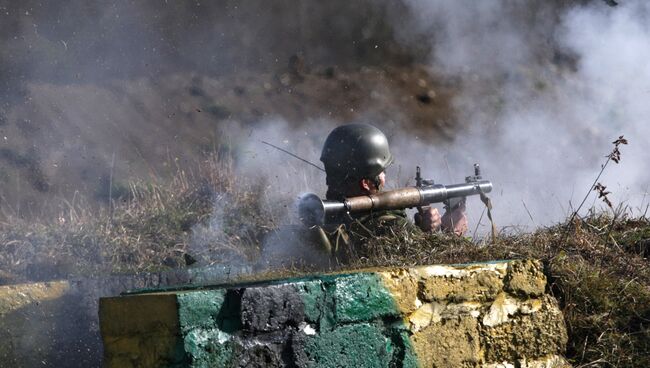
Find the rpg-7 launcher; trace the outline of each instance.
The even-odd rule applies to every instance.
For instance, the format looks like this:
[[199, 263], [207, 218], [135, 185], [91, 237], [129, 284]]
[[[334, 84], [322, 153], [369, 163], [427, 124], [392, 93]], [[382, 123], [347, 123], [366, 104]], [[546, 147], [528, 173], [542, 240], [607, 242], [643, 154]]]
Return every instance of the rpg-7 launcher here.
[[311, 193], [303, 195], [300, 199], [298, 205], [299, 216], [304, 224], [308, 226], [342, 223], [348, 222], [352, 215], [365, 212], [387, 210], [394, 210], [425, 206], [435, 203], [445, 203], [445, 207], [452, 209], [461, 204], [467, 196], [489, 193], [492, 189], [492, 182], [482, 179], [479, 164], [474, 164], [475, 174], [467, 177], [465, 183], [448, 185], [435, 184], [433, 180], [422, 179], [419, 166], [416, 170], [416, 186], [381, 192], [376, 194], [359, 196], [347, 198], [343, 201], [322, 200], [315, 194]]

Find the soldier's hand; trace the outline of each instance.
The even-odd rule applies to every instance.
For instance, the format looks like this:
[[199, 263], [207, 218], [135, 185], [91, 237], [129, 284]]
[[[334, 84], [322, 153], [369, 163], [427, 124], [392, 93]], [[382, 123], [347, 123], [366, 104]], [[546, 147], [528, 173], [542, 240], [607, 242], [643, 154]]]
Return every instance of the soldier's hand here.
[[454, 209], [450, 211], [446, 211], [441, 220], [441, 227], [442, 231], [451, 232], [455, 233], [456, 235], [463, 236], [467, 232], [468, 228], [465, 203], [464, 200], [461, 204]]
[[423, 231], [428, 232], [434, 232], [440, 229], [442, 221], [439, 212], [437, 208], [430, 207], [422, 207], [420, 211], [415, 215], [415, 222]]

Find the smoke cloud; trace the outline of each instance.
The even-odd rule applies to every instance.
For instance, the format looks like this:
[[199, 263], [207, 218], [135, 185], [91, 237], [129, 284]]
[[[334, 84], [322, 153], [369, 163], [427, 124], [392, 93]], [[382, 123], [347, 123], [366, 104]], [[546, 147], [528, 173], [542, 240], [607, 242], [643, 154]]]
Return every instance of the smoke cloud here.
[[[650, 6], [639, 0], [621, 1], [618, 7], [610, 7], [603, 1], [481, 1], [405, 0], [401, 2], [364, 2], [362, 6], [281, 1], [260, 12], [258, 2], [225, 2], [218, 4], [113, 1], [107, 4], [78, 2], [65, 7], [40, 1], [1, 4], [0, 65], [4, 103], [0, 111], [6, 155], [0, 157], [14, 166], [27, 160], [40, 169], [35, 177], [44, 194], [72, 193], [79, 188], [65, 189], [51, 178], [81, 177], [89, 188], [107, 178], [125, 180], [132, 174], [156, 170], [147, 166], [165, 156], [191, 157], [179, 142], [192, 136], [192, 146], [207, 146], [228, 136], [237, 147], [239, 174], [265, 179], [269, 204], [308, 191], [324, 194], [324, 174], [260, 142], [272, 142], [318, 164], [320, 149], [329, 130], [345, 122], [370, 122], [387, 133], [398, 162], [389, 171], [389, 188], [412, 184], [416, 165], [422, 166], [424, 175], [444, 184], [459, 182], [472, 172], [472, 163], [481, 163], [484, 177], [494, 182], [494, 214], [498, 226], [532, 228], [561, 221], [584, 197], [611, 147], [611, 141], [624, 134], [631, 144], [622, 148], [622, 163], [608, 167], [600, 181], [609, 188], [614, 204], [624, 203], [639, 211], [645, 210], [648, 177], [644, 144], [650, 129], [645, 121], [650, 109], [646, 101], [650, 88], [648, 15]], [[382, 105], [393, 92], [389, 84], [378, 86], [363, 98], [362, 111], [323, 119], [323, 110], [302, 122], [247, 108], [247, 120], [236, 124], [229, 103], [255, 95], [258, 101], [274, 94], [291, 55], [302, 55], [307, 72], [321, 66], [358, 68], [363, 65], [412, 65], [425, 61], [431, 74], [454, 93], [451, 107], [458, 123], [453, 132], [438, 130], [437, 116], [416, 131], [396, 107], [389, 117]], [[311, 115], [301, 103], [313, 97], [302, 91], [293, 101], [297, 116]], [[469, 203], [470, 220], [476, 226], [484, 209], [476, 198]], [[242, 72], [267, 73], [264, 80], [230, 77]], [[23, 191], [21, 183], [8, 178], [2, 187]], [[603, 205], [592, 194], [584, 209]], [[355, 87], [351, 81], [331, 79], [349, 89]], [[484, 216], [477, 232], [489, 229]], [[226, 94], [223, 79], [230, 78]], [[119, 128], [128, 120], [130, 129]]]
[[[393, 19], [405, 44], [426, 39], [430, 42], [430, 67], [433, 72], [459, 82], [460, 90], [452, 102], [461, 126], [452, 142], [432, 141], [402, 127], [368, 118], [359, 120], [379, 125], [389, 136], [397, 161], [389, 171], [389, 188], [412, 184], [416, 165], [421, 166], [425, 175], [441, 183], [457, 183], [472, 173], [472, 163], [481, 163], [484, 177], [494, 182], [493, 200], [495, 220], [499, 228], [528, 230], [562, 221], [578, 206], [589, 190], [613, 146], [611, 142], [621, 135], [629, 139], [631, 145], [622, 147], [621, 164], [610, 162], [599, 181], [609, 188], [614, 205], [626, 205], [633, 214], [645, 213], [649, 174], [646, 169], [649, 156], [644, 146], [649, 133], [650, 106], [645, 102], [650, 91], [650, 50], [649, 5], [641, 1], [627, 1], [614, 8], [598, 1], [570, 7], [532, 1], [512, 5], [503, 1], [467, 2], [425, 1], [406, 1], [411, 11], [410, 17]], [[259, 146], [250, 157], [265, 157], [265, 162], [278, 162], [263, 167], [250, 162], [242, 166], [245, 171], [261, 173], [278, 182], [269, 187], [296, 193], [308, 190], [323, 193], [324, 189], [319, 173], [282, 153]], [[339, 123], [320, 121], [297, 135], [285, 122], [272, 121], [264, 124], [268, 128], [254, 132], [317, 162], [319, 150], [328, 132]], [[469, 201], [468, 210], [473, 229], [480, 235], [490, 230], [482, 203], [476, 198]], [[592, 191], [581, 213], [593, 207], [607, 209]]]
[[[615, 7], [608, 7], [602, 1], [567, 7], [531, 1], [513, 4], [503, 1], [466, 2], [424, 1], [408, 1], [418, 35], [427, 34], [432, 46], [430, 61], [431, 69], [461, 81], [462, 89], [453, 102], [462, 128], [452, 144], [434, 147], [404, 134], [397, 134], [393, 141], [401, 164], [418, 163], [440, 182], [457, 181], [470, 172], [472, 162], [482, 163], [484, 176], [494, 182], [493, 200], [497, 225], [529, 228], [560, 222], [583, 200], [612, 147], [610, 142], [623, 134], [631, 144], [622, 148], [622, 162], [618, 165], [611, 163], [599, 181], [608, 187], [615, 204], [624, 204], [643, 214], [648, 183], [646, 139], [650, 137], [648, 121], [650, 106], [645, 102], [650, 92], [650, 68], [648, 64], [650, 34], [647, 20], [650, 5], [642, 1], [626, 1]], [[474, 201], [470, 206], [471, 221], [476, 224], [481, 211]], [[602, 207], [592, 193], [581, 213], [593, 206]]]

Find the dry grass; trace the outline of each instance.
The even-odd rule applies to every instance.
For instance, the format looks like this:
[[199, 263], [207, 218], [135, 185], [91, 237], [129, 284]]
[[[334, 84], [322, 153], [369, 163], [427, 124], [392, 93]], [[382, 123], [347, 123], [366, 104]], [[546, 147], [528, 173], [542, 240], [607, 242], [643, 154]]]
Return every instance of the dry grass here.
[[[114, 200], [110, 209], [94, 211], [82, 201], [67, 203], [56, 215], [45, 219], [28, 221], [12, 216], [6, 216], [0, 224], [0, 275], [0, 283], [50, 279], [76, 275], [153, 271], [182, 267], [198, 261], [218, 261], [227, 262], [234, 257], [251, 260], [258, 256], [260, 240], [271, 226], [270, 215], [259, 206], [264, 184], [234, 177], [231, 160], [210, 157], [190, 171], [179, 170], [172, 183], [156, 184], [139, 182], [130, 184], [127, 191], [122, 190], [122, 196]], [[213, 223], [215, 209], [219, 210], [218, 224]], [[189, 253], [191, 247], [203, 250]], [[214, 259], [215, 254], [222, 258]]]
[[[236, 177], [230, 160], [211, 157], [191, 170], [179, 171], [173, 182], [165, 184], [134, 183], [115, 200], [112, 209], [96, 212], [77, 200], [48, 220], [27, 222], [8, 215], [0, 225], [0, 283], [48, 279], [78, 274], [151, 271], [183, 267], [192, 262], [209, 263], [255, 262], [259, 258], [262, 239], [274, 225], [272, 220], [282, 215], [286, 207], [270, 208], [261, 200], [265, 184]], [[569, 330], [568, 358], [577, 366], [622, 367], [650, 367], [650, 286], [650, 221], [646, 218], [629, 218], [620, 212], [616, 216], [593, 214], [584, 219], [577, 216], [569, 223], [541, 229], [533, 233], [501, 234], [493, 243], [491, 239], [478, 243], [454, 236], [395, 233], [374, 239], [363, 247], [345, 267], [403, 266], [423, 264], [462, 263], [515, 258], [537, 258], [544, 262], [549, 280], [549, 290], [560, 300]], [[273, 270], [269, 275], [299, 274], [307, 269]]]
[[495, 243], [476, 244], [466, 239], [448, 235], [428, 235], [396, 234], [372, 240], [352, 262], [354, 267], [451, 263], [461, 263], [518, 258], [537, 258], [544, 262], [549, 280], [549, 289], [560, 301], [566, 320], [570, 338], [566, 353], [574, 365], [581, 367], [650, 367], [650, 256], [650, 221], [646, 218], [628, 218], [620, 213], [614, 217], [603, 214], [591, 216], [585, 219], [575, 218], [572, 224], [562, 224], [527, 234], [500, 235]]

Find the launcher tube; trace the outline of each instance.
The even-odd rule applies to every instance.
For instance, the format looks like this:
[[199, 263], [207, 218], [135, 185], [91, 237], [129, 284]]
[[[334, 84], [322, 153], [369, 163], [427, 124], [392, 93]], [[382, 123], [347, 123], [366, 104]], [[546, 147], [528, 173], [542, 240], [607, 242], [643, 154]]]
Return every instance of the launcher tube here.
[[492, 192], [492, 182], [485, 180], [480, 180], [466, 183], [447, 185], [432, 185], [420, 187], [410, 187], [369, 195], [346, 198], [343, 202], [338, 201], [322, 200], [315, 194], [311, 193], [303, 196], [298, 205], [299, 215], [304, 223], [309, 226], [340, 222], [341, 218], [345, 215], [374, 211], [403, 209], [430, 205], [434, 203], [441, 203], [453, 198], [464, 197]]

